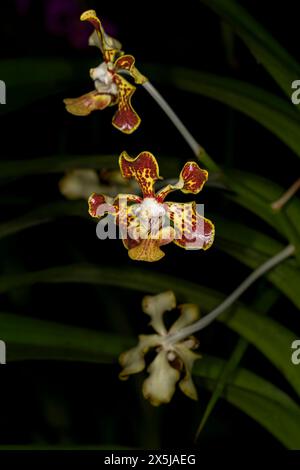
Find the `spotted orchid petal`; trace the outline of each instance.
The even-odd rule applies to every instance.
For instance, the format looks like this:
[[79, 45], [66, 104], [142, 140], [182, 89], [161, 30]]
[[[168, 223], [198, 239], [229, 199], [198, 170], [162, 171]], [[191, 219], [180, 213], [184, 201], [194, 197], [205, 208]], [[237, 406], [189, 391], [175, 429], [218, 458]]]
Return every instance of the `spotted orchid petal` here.
[[180, 190], [184, 193], [189, 193], [196, 194], [200, 192], [208, 178], [208, 172], [205, 170], [200, 168], [196, 162], [190, 161], [186, 163], [181, 171], [178, 182], [174, 185], [168, 185], [157, 193], [157, 199], [160, 201], [164, 201], [165, 197], [171, 192], [176, 190]]
[[156, 262], [163, 258], [165, 254], [160, 248], [159, 243], [155, 240], [148, 239], [146, 240], [142, 240], [137, 244], [133, 247], [128, 250], [128, 255], [132, 260], [139, 261]]
[[105, 93], [100, 93], [96, 90], [95, 90], [77, 98], [68, 98], [63, 100], [66, 106], [66, 110], [70, 113], [77, 116], [84, 116], [89, 115], [93, 111], [98, 110], [102, 110], [109, 106], [112, 103], [113, 99], [112, 95]]
[[138, 373], [142, 371], [145, 367], [145, 361], [144, 356], [148, 353], [149, 349], [157, 346], [160, 344], [160, 339], [159, 335], [139, 335], [139, 342], [137, 346], [121, 354], [119, 358], [120, 365], [124, 368], [119, 375], [120, 380], [127, 380], [130, 375]]
[[114, 198], [101, 194], [93, 193], [88, 200], [89, 208], [89, 212], [92, 217], [100, 218], [106, 213], [110, 213], [122, 218], [127, 219], [130, 214], [130, 204], [134, 203], [134, 204], [142, 202], [139, 196], [131, 194], [123, 194], [119, 195]]
[[136, 130], [139, 127], [141, 120], [140, 118], [133, 108], [131, 104], [131, 98], [137, 88], [131, 84], [120, 75], [115, 73], [114, 78], [114, 82], [118, 88], [118, 109], [113, 118], [112, 123], [116, 128], [125, 133], [130, 134]]
[[99, 47], [103, 55], [105, 60], [109, 62], [113, 62], [117, 54], [121, 52], [121, 44], [115, 39], [106, 34], [102, 26], [101, 22], [97, 16], [95, 10], [87, 10], [80, 17], [81, 21], [87, 21], [91, 23], [95, 29], [89, 40], [89, 45]]
[[88, 201], [89, 213], [92, 217], [96, 218], [100, 218], [106, 213], [114, 213], [115, 211], [112, 198], [105, 195], [93, 193], [89, 198]]
[[143, 312], [150, 316], [151, 320], [150, 324], [155, 331], [161, 335], [165, 335], [167, 332], [163, 320], [163, 315], [164, 313], [173, 309], [176, 307], [176, 299], [173, 291], [167, 291], [157, 295], [151, 296], [144, 296], [142, 303], [142, 308]]
[[144, 381], [142, 390], [145, 398], [154, 406], [158, 406], [161, 404], [170, 402], [175, 392], [176, 383], [177, 383], [180, 377], [180, 372], [171, 366], [167, 358], [166, 352], [162, 350], [156, 357], [149, 367], [148, 366], [149, 377]]
[[134, 178], [139, 185], [143, 194], [144, 198], [154, 196], [154, 185], [157, 180], [162, 178], [159, 175], [159, 168], [156, 160], [154, 156], [149, 152], [144, 151], [139, 154], [136, 158], [131, 158], [126, 152], [122, 152], [120, 156], [119, 163], [122, 175], [125, 178]]
[[174, 241], [175, 235], [175, 230], [171, 227], [163, 227], [153, 239], [151, 237], [140, 239], [139, 243], [135, 240], [134, 246], [130, 246], [128, 253], [129, 257], [133, 260], [139, 261], [154, 262], [158, 261], [164, 257], [165, 253], [161, 250], [160, 246], [166, 245]]
[[120, 57], [115, 61], [114, 65], [116, 72], [123, 71], [125, 71], [129, 73], [133, 78], [136, 84], [144, 84], [148, 79], [139, 72], [135, 66], [135, 58], [131, 55], [127, 54]]
[[176, 237], [174, 241], [175, 244], [183, 248], [191, 250], [197, 250], [201, 249], [206, 250], [211, 246], [214, 240], [215, 229], [213, 223], [198, 213], [195, 202], [185, 203], [180, 203], [166, 202], [164, 206], [168, 207], [168, 214], [174, 226]]
[[200, 168], [197, 163], [192, 161], [188, 161], [184, 166], [180, 174], [179, 180], [182, 184], [182, 188], [180, 188], [183, 193], [187, 193], [198, 194], [202, 189], [204, 185], [208, 178], [208, 172], [205, 170]]

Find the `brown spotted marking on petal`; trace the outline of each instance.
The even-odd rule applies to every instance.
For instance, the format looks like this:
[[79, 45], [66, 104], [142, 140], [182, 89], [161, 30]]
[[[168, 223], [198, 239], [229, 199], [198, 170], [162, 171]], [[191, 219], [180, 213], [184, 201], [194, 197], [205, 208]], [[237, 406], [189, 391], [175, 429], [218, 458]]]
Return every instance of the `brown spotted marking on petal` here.
[[159, 172], [159, 168], [156, 160], [154, 156], [149, 152], [144, 151], [139, 154], [137, 158], [132, 158], [124, 151], [120, 156], [119, 163], [122, 175], [125, 178], [134, 178], [139, 185], [143, 193], [144, 197], [154, 197], [154, 185], [157, 180], [160, 179]]
[[168, 202], [164, 204], [168, 209], [168, 215], [174, 226], [176, 234], [176, 238], [174, 239], [174, 243], [183, 248], [193, 250], [197, 250], [201, 249], [206, 250], [211, 246], [214, 240], [215, 229], [213, 223], [196, 212], [196, 202], [186, 203], [176, 203]]
[[139, 127], [141, 120], [140, 118], [133, 108], [131, 104], [131, 100], [132, 96], [136, 89], [135, 87], [128, 82], [124, 78], [117, 74], [114, 74], [114, 81], [118, 87], [118, 109], [113, 118], [112, 123], [116, 128], [125, 133], [130, 134], [136, 130]]
[[208, 172], [200, 168], [196, 162], [190, 161], [184, 165], [180, 175], [180, 180], [182, 180], [183, 184], [181, 191], [185, 193], [191, 193], [196, 194], [200, 192], [208, 178]]

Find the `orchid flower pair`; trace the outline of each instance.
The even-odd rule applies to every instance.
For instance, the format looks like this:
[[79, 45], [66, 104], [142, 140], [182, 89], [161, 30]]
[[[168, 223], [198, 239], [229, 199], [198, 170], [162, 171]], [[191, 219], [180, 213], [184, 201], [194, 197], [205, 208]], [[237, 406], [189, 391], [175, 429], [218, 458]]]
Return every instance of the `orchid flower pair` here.
[[[154, 156], [149, 152], [143, 152], [133, 159], [124, 151], [119, 160], [121, 175], [126, 179], [134, 178], [141, 189], [142, 195], [132, 194], [120, 194], [113, 198], [94, 192], [89, 198], [89, 211], [92, 217], [102, 218], [107, 213], [115, 215], [115, 220], [121, 230], [121, 237], [131, 259], [145, 261], [158, 261], [165, 255], [160, 247], [172, 242], [186, 249], [207, 249], [212, 245], [214, 238], [214, 228], [213, 223], [198, 212], [196, 202], [184, 203], [164, 202], [169, 193], [178, 189], [184, 193], [198, 194], [208, 178], [208, 173], [193, 162], [187, 162], [182, 169], [178, 182], [174, 185], [170, 184], [156, 193], [154, 189], [155, 182], [160, 179], [158, 164]], [[106, 34], [94, 10], [88, 10], [81, 15], [81, 20], [90, 22], [95, 27], [88, 44], [98, 47], [102, 53], [104, 61], [96, 69], [91, 69], [90, 74], [94, 81], [95, 90], [78, 98], [64, 100], [68, 112], [77, 115], [86, 115], [94, 110], [101, 109], [114, 104], [118, 104], [118, 109], [113, 118], [112, 124], [125, 133], [131, 133], [138, 127], [140, 120], [131, 105], [131, 97], [136, 89], [120, 73], [128, 73], [138, 85], [145, 83], [147, 79], [136, 69], [134, 57], [123, 53], [120, 43]], [[82, 172], [63, 180], [62, 189], [65, 193], [84, 194], [88, 184], [97, 186], [96, 176], [90, 172], [87, 174]]]

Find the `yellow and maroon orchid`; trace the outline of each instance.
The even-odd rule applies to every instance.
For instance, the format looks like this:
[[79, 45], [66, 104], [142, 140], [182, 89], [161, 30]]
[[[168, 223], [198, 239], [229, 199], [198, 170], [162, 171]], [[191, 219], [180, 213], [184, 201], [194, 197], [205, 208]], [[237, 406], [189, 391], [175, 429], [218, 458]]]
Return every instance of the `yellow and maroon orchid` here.
[[169, 184], [157, 192], [153, 189], [155, 182], [160, 179], [158, 165], [155, 158], [150, 152], [144, 151], [135, 158], [131, 158], [125, 151], [120, 155], [119, 163], [122, 176], [127, 179], [134, 178], [141, 188], [142, 196], [126, 194], [119, 194], [113, 199], [104, 195], [93, 193], [89, 199], [89, 212], [92, 217], [102, 219], [105, 214], [113, 214], [120, 229], [120, 235], [131, 259], [151, 262], [160, 260], [165, 254], [160, 247], [173, 242], [182, 248], [197, 250], [201, 249], [206, 250], [212, 245], [214, 238], [214, 224], [198, 212], [196, 202], [182, 203], [166, 202], [165, 198], [171, 192], [177, 189], [184, 193], [196, 194], [200, 192], [208, 178], [208, 172], [200, 168], [197, 163], [190, 161], [184, 165], [177, 183], [173, 185]]
[[74, 115], [81, 116], [89, 115], [93, 110], [101, 110], [109, 106], [118, 105], [117, 111], [113, 117], [112, 123], [116, 128], [125, 133], [129, 134], [135, 131], [138, 127], [141, 121], [131, 104], [131, 99], [136, 87], [127, 81], [122, 74], [130, 75], [134, 80], [136, 84], [143, 84], [148, 80], [135, 68], [135, 60], [133, 56], [125, 54], [121, 49], [121, 45], [118, 41], [106, 34], [99, 19], [94, 10], [88, 10], [81, 15], [81, 20], [90, 22], [94, 26], [94, 31], [89, 40], [89, 44], [99, 48], [103, 56], [104, 61], [97, 67], [90, 70], [90, 75], [94, 82], [95, 89], [92, 91], [78, 98], [69, 98], [64, 100], [67, 111]]

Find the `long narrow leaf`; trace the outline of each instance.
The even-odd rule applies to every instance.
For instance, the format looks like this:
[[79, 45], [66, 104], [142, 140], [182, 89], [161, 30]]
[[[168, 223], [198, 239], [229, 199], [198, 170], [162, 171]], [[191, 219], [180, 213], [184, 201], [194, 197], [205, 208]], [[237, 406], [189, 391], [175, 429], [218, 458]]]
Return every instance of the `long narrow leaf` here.
[[[50, 322], [11, 314], [1, 313], [0, 318], [1, 337], [6, 341], [8, 348], [8, 361], [29, 359], [34, 360], [48, 359], [95, 362], [100, 363], [115, 362], [118, 355], [133, 344], [133, 340], [126, 338]], [[263, 426], [288, 448], [299, 448], [300, 444], [299, 428], [300, 416], [300, 409], [291, 398], [272, 384], [244, 369], [238, 369], [230, 379], [227, 387], [223, 395], [226, 400], [246, 413]], [[224, 365], [223, 360], [206, 356], [194, 367], [194, 375], [200, 378], [204, 386], [211, 389], [214, 385]]]
[[[65, 267], [53, 268], [42, 271], [31, 272], [24, 275], [0, 278], [0, 292], [5, 292], [17, 287], [39, 283], [85, 283], [116, 286], [144, 292], [155, 293], [170, 289], [174, 290], [179, 299], [197, 303], [206, 312], [211, 310], [224, 300], [224, 295], [190, 282], [157, 273], [154, 277], [151, 272], [133, 268], [126, 270], [126, 275], [121, 268], [116, 269], [105, 267], [73, 265]], [[300, 396], [300, 375], [291, 361], [290, 352], [291, 345], [296, 335], [275, 321], [269, 318], [264, 318], [239, 303], [234, 308], [234, 314], [220, 316], [219, 320], [224, 322], [229, 327], [248, 340], [270, 360], [283, 374]]]
[[158, 82], [162, 82], [173, 86], [183, 91], [197, 94], [211, 98], [239, 111], [250, 117], [262, 125], [274, 134], [300, 157], [300, 145], [299, 134], [300, 116], [290, 101], [286, 101], [269, 92], [248, 83], [226, 77], [185, 69], [178, 67], [172, 67], [165, 71], [162, 67], [156, 66], [150, 66], [146, 68], [149, 76], [153, 76]]
[[242, 6], [233, 0], [199, 0], [213, 10], [229, 23], [237, 34], [241, 37], [260, 64], [261, 63], [289, 97], [291, 93], [291, 82], [300, 77], [300, 65], [293, 58]]
[[[244, 338], [240, 337], [232, 353], [221, 372], [211, 397], [206, 408], [198, 428], [195, 439], [197, 439], [214, 409], [219, 399], [222, 395], [227, 384], [228, 384], [230, 377], [238, 367], [249, 345], [248, 341]], [[262, 313], [267, 313], [277, 300], [279, 296], [278, 292], [270, 289], [263, 292], [254, 303], [253, 307]]]
[[260, 176], [248, 172], [233, 170], [226, 172], [231, 187], [235, 192], [235, 194], [226, 195], [240, 205], [246, 208], [259, 216], [267, 222], [276, 230], [287, 238], [292, 244], [295, 236], [300, 237], [300, 200], [296, 197], [292, 198], [281, 211], [274, 211], [271, 207], [271, 203], [278, 199], [285, 190], [275, 183]]
[[[290, 402], [289, 398], [271, 384], [245, 369], [239, 368], [229, 380], [228, 384], [222, 395], [227, 401], [247, 414], [258, 422], [285, 445], [288, 449], [299, 449], [299, 413]], [[224, 367], [224, 362], [216, 358], [205, 357], [204, 361], [198, 361], [194, 369], [194, 374], [202, 376], [201, 383], [210, 390], [213, 390], [221, 371]], [[279, 399], [280, 405], [276, 406]]]
[[[219, 216], [214, 216], [213, 219], [221, 229], [217, 235], [216, 240], [216, 244], [219, 248], [240, 261], [242, 263], [252, 268], [256, 268], [268, 259], [272, 257], [284, 248], [283, 244], [278, 242], [270, 237], [247, 226], [237, 222], [229, 221]], [[294, 259], [290, 259], [280, 264], [267, 274], [268, 279], [279, 289], [300, 309], [300, 294], [298, 286], [300, 285], [300, 269], [297, 263]]]
[[[119, 169], [118, 156], [117, 154], [115, 155], [54, 155], [50, 157], [37, 158], [29, 160], [10, 160], [0, 161], [0, 178], [4, 179], [24, 177], [27, 176], [54, 173], [61, 173], [69, 170], [81, 168], [92, 168], [98, 170], [104, 168], [115, 169]], [[179, 160], [175, 158], [161, 157], [160, 164], [161, 170], [165, 177], [172, 177], [177, 176], [180, 166]]]

